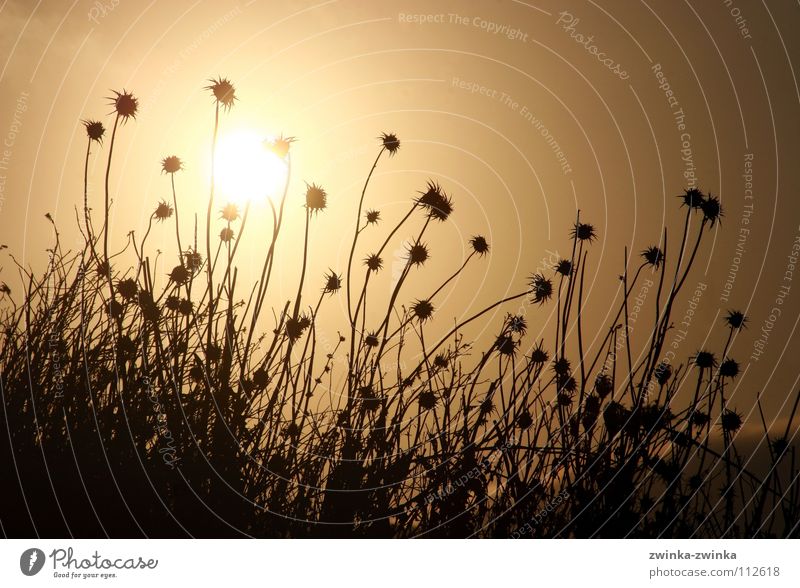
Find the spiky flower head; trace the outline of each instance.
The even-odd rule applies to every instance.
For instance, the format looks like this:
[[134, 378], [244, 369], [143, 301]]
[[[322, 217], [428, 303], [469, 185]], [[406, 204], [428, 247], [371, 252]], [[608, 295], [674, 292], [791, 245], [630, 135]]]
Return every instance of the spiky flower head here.
[[372, 348], [379, 346], [379, 340], [377, 334], [373, 332], [368, 334], [365, 338], [365, 345]]
[[169, 275], [170, 280], [176, 284], [181, 285], [187, 282], [190, 277], [190, 273], [184, 265], [176, 265], [171, 271]]
[[232, 203], [228, 203], [220, 210], [221, 218], [228, 222], [232, 222], [236, 221], [239, 217], [239, 210], [236, 204]]
[[581, 241], [586, 241], [593, 242], [596, 238], [596, 232], [593, 225], [586, 223], [576, 223], [571, 233], [571, 238], [580, 240]]
[[104, 135], [105, 129], [102, 122], [94, 120], [87, 119], [82, 121], [85, 127], [86, 132], [89, 139], [96, 142], [101, 143]]
[[386, 149], [389, 153], [391, 157], [398, 151], [400, 146], [400, 142], [396, 134], [392, 133], [382, 133], [379, 138], [381, 141], [384, 149]]
[[279, 137], [269, 140], [264, 141], [264, 146], [280, 158], [285, 159], [289, 152], [292, 143], [296, 141], [296, 137], [285, 137], [281, 134]]
[[162, 222], [171, 217], [173, 213], [173, 209], [171, 205], [162, 199], [158, 204], [156, 209], [153, 214], [153, 216], [157, 221]]
[[429, 252], [427, 246], [423, 243], [417, 242], [409, 247], [408, 252], [408, 260], [411, 265], [422, 265], [429, 259]]
[[536, 303], [542, 304], [549, 300], [552, 295], [553, 287], [552, 282], [543, 275], [539, 273], [532, 275], [529, 281], [529, 285], [533, 294], [533, 302]]
[[721, 363], [720, 368], [720, 373], [723, 377], [734, 378], [739, 375], [739, 365], [737, 361], [731, 358], [728, 358]]
[[191, 249], [183, 252], [184, 265], [192, 272], [199, 270], [202, 265], [203, 260], [200, 253]]
[[383, 261], [381, 257], [376, 254], [371, 254], [363, 261], [369, 270], [375, 272], [379, 271], [383, 266]]
[[573, 270], [573, 266], [571, 260], [565, 259], [560, 259], [553, 269], [563, 276], [567, 277], [571, 275]]
[[741, 415], [734, 410], [726, 409], [720, 417], [721, 428], [725, 431], [730, 433], [738, 431], [741, 427], [743, 423]]
[[212, 91], [215, 101], [226, 110], [230, 109], [236, 99], [234, 85], [226, 78], [219, 77], [216, 79], [209, 79], [210, 84], [205, 89]]
[[366, 220], [368, 224], [377, 224], [380, 220], [380, 211], [371, 209], [366, 211], [365, 216]]
[[110, 97], [111, 104], [114, 108], [117, 115], [122, 121], [124, 123], [131, 118], [135, 119], [138, 109], [138, 99], [133, 96], [133, 94], [124, 90], [121, 92], [113, 91], [114, 96]]
[[523, 335], [527, 332], [527, 322], [524, 316], [520, 315], [509, 315], [507, 318], [507, 324], [508, 328], [511, 332]]
[[437, 183], [429, 181], [425, 192], [416, 200], [417, 204], [421, 206], [426, 210], [429, 217], [441, 221], [445, 221], [453, 211], [452, 199], [447, 195]]
[[225, 243], [232, 241], [234, 237], [234, 232], [232, 229], [225, 227], [220, 232], [220, 240]]
[[168, 156], [162, 159], [162, 172], [165, 173], [173, 174], [183, 169], [183, 163], [179, 157], [172, 155], [173, 156]]
[[705, 199], [704, 194], [698, 188], [690, 188], [685, 190], [683, 195], [679, 196], [683, 200], [682, 204], [690, 208], [697, 209], [701, 207]]
[[306, 207], [310, 213], [317, 213], [320, 211], [325, 209], [327, 205], [327, 193], [323, 188], [313, 183], [311, 185], [307, 184], [306, 197]]
[[434, 310], [432, 303], [428, 300], [422, 299], [424, 300], [417, 300], [412, 306], [412, 311], [415, 317], [421, 322], [423, 322], [431, 318]]
[[716, 358], [713, 353], [706, 351], [698, 351], [694, 358], [694, 362], [696, 366], [705, 369], [714, 368], [717, 364]]
[[517, 343], [510, 334], [502, 334], [495, 340], [495, 347], [499, 354], [509, 356], [514, 355], [517, 345]]
[[528, 429], [532, 426], [533, 422], [533, 418], [528, 410], [523, 410], [516, 419], [516, 423], [518, 427], [524, 430]]
[[440, 353], [435, 356], [433, 362], [435, 367], [440, 369], [444, 369], [448, 367], [449, 361], [446, 355]]
[[599, 398], [603, 399], [613, 392], [614, 387], [613, 382], [611, 378], [608, 374], [599, 374], [595, 380], [595, 389]]
[[693, 425], [703, 428], [709, 422], [710, 418], [708, 414], [704, 412], [700, 411], [694, 411], [691, 415], [691, 421]]
[[656, 246], [651, 246], [641, 252], [641, 256], [644, 258], [645, 262], [655, 268], [659, 268], [664, 258], [663, 252]]
[[429, 410], [435, 407], [437, 402], [436, 396], [434, 392], [429, 390], [424, 391], [420, 392], [418, 399], [421, 410]]
[[294, 341], [300, 338], [304, 332], [310, 325], [310, 320], [306, 315], [302, 315], [296, 318], [292, 317], [286, 320], [285, 329], [286, 334], [290, 341]]
[[165, 305], [167, 309], [173, 312], [179, 311], [181, 299], [178, 295], [169, 295], [166, 300]]
[[138, 293], [138, 288], [137, 284], [134, 280], [130, 278], [126, 278], [118, 282], [116, 288], [117, 292], [126, 300], [131, 300], [135, 299]]
[[477, 235], [470, 239], [470, 244], [472, 247], [474, 252], [481, 256], [488, 254], [490, 246], [484, 236]]
[[549, 354], [543, 347], [543, 343], [541, 340], [532, 351], [530, 359], [532, 363], [538, 365], [543, 364], [547, 362], [549, 358]]
[[713, 226], [723, 215], [721, 204], [719, 198], [709, 194], [709, 195], [706, 199], [702, 201], [701, 206], [702, 212], [703, 210], [705, 220], [709, 221], [710, 225]]
[[725, 320], [731, 329], [741, 329], [745, 327], [748, 319], [742, 312], [738, 311], [729, 311], [727, 315], [724, 320]]
[[656, 380], [660, 385], [664, 385], [668, 381], [672, 374], [672, 367], [666, 363], [662, 362], [657, 365], [654, 373]]
[[569, 360], [565, 357], [561, 357], [553, 362], [553, 370], [557, 375], [561, 376], [565, 376], [569, 374], [571, 368]]
[[330, 270], [330, 273], [324, 276], [325, 284], [323, 288], [323, 292], [326, 293], [331, 294], [336, 292], [340, 289], [342, 284], [341, 280], [341, 276], [337, 275], [333, 270]]
[[193, 311], [193, 304], [191, 300], [187, 299], [181, 299], [180, 304], [178, 309], [180, 313], [185, 316], [190, 316]]

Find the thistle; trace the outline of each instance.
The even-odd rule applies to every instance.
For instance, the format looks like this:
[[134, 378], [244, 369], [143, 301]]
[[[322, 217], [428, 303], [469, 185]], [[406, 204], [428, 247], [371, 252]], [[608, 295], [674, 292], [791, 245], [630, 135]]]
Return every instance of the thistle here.
[[226, 110], [230, 110], [237, 98], [235, 95], [235, 89], [232, 83], [226, 78], [219, 77], [216, 79], [209, 79], [210, 84], [204, 88], [211, 91], [217, 104], [222, 106]]
[[488, 253], [490, 247], [486, 239], [482, 236], [475, 236], [470, 239], [470, 244], [474, 252], [481, 256], [482, 256]]
[[84, 124], [86, 132], [88, 137], [91, 141], [95, 141], [101, 144], [105, 131], [105, 129], [102, 122], [94, 120], [83, 120], [82, 123]]
[[327, 193], [323, 188], [315, 184], [307, 185], [306, 196], [306, 208], [311, 213], [317, 213], [325, 209], [327, 205]]
[[379, 138], [381, 141], [384, 149], [392, 156], [399, 150], [400, 145], [400, 141], [394, 133], [382, 133]]

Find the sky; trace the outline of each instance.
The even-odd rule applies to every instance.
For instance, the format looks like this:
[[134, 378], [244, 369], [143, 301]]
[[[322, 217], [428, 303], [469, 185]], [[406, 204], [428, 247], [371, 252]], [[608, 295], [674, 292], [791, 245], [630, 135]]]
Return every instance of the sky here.
[[[429, 292], [467, 256], [472, 235], [486, 235], [492, 253], [462, 272], [436, 310], [446, 327], [497, 299], [524, 290], [527, 277], [570, 253], [570, 231], [577, 216], [595, 226], [599, 238], [589, 248], [584, 329], [599, 336], [616, 308], [627, 248], [632, 272], [644, 247], [660, 243], [665, 227], [674, 245], [686, 218], [678, 195], [692, 185], [721, 198], [724, 215], [701, 247], [676, 312], [675, 363], [686, 362], [699, 348], [720, 351], [727, 337], [722, 318], [733, 308], [749, 316], [748, 328], [736, 334], [730, 354], [743, 368], [730, 401], [753, 424], [756, 395], [762, 394], [767, 420], [779, 429], [798, 386], [800, 295], [800, 221], [798, 151], [800, 118], [798, 4], [733, 1], [431, 1], [367, 2], [352, 0], [304, 1], [3, 1], [0, 6], [0, 220], [0, 278], [19, 294], [18, 275], [11, 256], [23, 265], [42, 269], [55, 236], [44, 214], [54, 217], [64, 244], [77, 248], [76, 209], [83, 199], [84, 118], [113, 123], [108, 97], [115, 91], [129, 90], [141, 101], [139, 114], [118, 130], [110, 182], [113, 199], [110, 240], [122, 244], [132, 230], [141, 237], [159, 200], [171, 200], [170, 181], [161, 171], [161, 158], [178, 154], [187, 167], [175, 177], [184, 241], [193, 240], [193, 217], [207, 206], [214, 104], [206, 88], [210, 77], [225, 76], [235, 84], [238, 101], [221, 119], [220, 135], [241, 131], [292, 136], [292, 173], [272, 304], [282, 306], [296, 288], [302, 239], [304, 182], [322, 184], [328, 193], [328, 209], [311, 221], [308, 289], [316, 289], [326, 271], [346, 268], [358, 197], [378, 151], [381, 132], [396, 132], [402, 143], [397, 155], [381, 159], [367, 191], [366, 207], [380, 209], [385, 229], [402, 217], [429, 180], [439, 183], [454, 200], [455, 213], [426, 234], [432, 258], [409, 282], [409, 292]], [[252, 203], [250, 231], [241, 236], [240, 280], [256, 280], [271, 224], [266, 197]], [[472, 333], [477, 337], [494, 335], [505, 312], [525, 313], [531, 342], [552, 332], [554, 305], [501, 309]], [[95, 211], [100, 207], [107, 144], [90, 157], [89, 197]], [[381, 296], [388, 297], [411, 227], [387, 256]], [[174, 246], [172, 229], [156, 225], [149, 246], [167, 252]], [[366, 231], [357, 255], [364, 256], [386, 233]], [[632, 328], [632, 341], [646, 340], [649, 321], [642, 320]], [[333, 341], [338, 324], [333, 319], [322, 335]], [[343, 300], [331, 300], [332, 311], [344, 312]]]

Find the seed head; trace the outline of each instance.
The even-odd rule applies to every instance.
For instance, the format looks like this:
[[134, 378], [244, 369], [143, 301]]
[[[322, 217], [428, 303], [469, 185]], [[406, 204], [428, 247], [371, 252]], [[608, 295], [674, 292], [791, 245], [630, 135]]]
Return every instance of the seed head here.
[[720, 374], [724, 377], [735, 378], [739, 373], [739, 366], [738, 362], [731, 358], [730, 358], [723, 361], [720, 366]]
[[228, 222], [232, 222], [236, 221], [239, 217], [239, 211], [237, 206], [233, 203], [228, 203], [220, 210], [221, 218]]
[[162, 171], [165, 173], [173, 174], [183, 169], [183, 164], [179, 157], [173, 155], [166, 157], [162, 160]]
[[697, 209], [701, 207], [705, 198], [704, 194], [698, 188], [690, 188], [685, 190], [683, 195], [678, 196], [683, 199], [682, 204], [690, 208]]
[[326, 208], [327, 202], [327, 193], [323, 188], [312, 183], [311, 185], [305, 184], [307, 185], [306, 198], [306, 208], [312, 213], [316, 213]]
[[216, 79], [209, 79], [210, 84], [205, 89], [212, 91], [215, 101], [226, 110], [230, 109], [236, 99], [234, 85], [226, 78], [219, 77]]
[[417, 242], [408, 249], [408, 259], [411, 265], [416, 265], [421, 266], [429, 259], [429, 252], [427, 247], [425, 244]]
[[96, 142], [101, 143], [104, 135], [105, 129], [102, 122], [94, 120], [87, 120], [82, 121], [85, 127], [86, 132], [89, 139]]
[[234, 232], [232, 229], [225, 227], [220, 232], [220, 240], [226, 243], [231, 241], [234, 237]]
[[731, 329], [741, 329], [745, 327], [748, 319], [746, 317], [742, 312], [738, 311], [729, 311], [725, 319]]
[[542, 304], [551, 298], [553, 289], [552, 282], [541, 274], [537, 273], [532, 276], [529, 281], [529, 285], [534, 296], [533, 302], [536, 303]]
[[175, 283], [179, 285], [185, 284], [189, 279], [190, 273], [184, 265], [179, 265], [174, 267], [171, 271], [169, 275], [170, 280]]
[[323, 292], [330, 294], [337, 292], [341, 287], [341, 277], [332, 270], [330, 270], [330, 273], [324, 276], [325, 284], [323, 288]]
[[721, 428], [727, 432], [735, 432], [739, 430], [743, 423], [741, 415], [734, 410], [726, 409], [722, 414], [720, 418]]
[[486, 255], [489, 251], [489, 245], [484, 236], [475, 236], [470, 239], [470, 244], [472, 247], [474, 252], [481, 256]]
[[549, 355], [543, 347], [543, 343], [541, 340], [537, 345], [532, 351], [530, 360], [534, 364], [540, 365], [545, 363], [549, 360]]
[[369, 333], [365, 338], [365, 345], [372, 348], [379, 346], [379, 341], [378, 337], [376, 333]]
[[701, 204], [701, 208], [704, 214], [705, 219], [710, 222], [711, 227], [723, 216], [723, 213], [719, 198], [709, 195]]
[[125, 300], [132, 300], [136, 298], [138, 291], [138, 287], [136, 282], [132, 278], [129, 278], [118, 281], [116, 289], [117, 291]]
[[379, 271], [383, 266], [383, 259], [376, 254], [371, 254], [363, 261], [369, 270], [375, 272]]
[[419, 394], [418, 400], [421, 410], [429, 410], [435, 407], [437, 400], [435, 393], [429, 390], [425, 390]]
[[156, 209], [153, 214], [157, 221], [162, 222], [171, 217], [173, 213], [173, 209], [171, 205], [162, 199], [158, 204]]
[[641, 252], [641, 256], [645, 259], [646, 263], [654, 267], [655, 268], [659, 268], [664, 258], [662, 251], [656, 246], [651, 246]]
[[566, 277], [570, 276], [573, 270], [573, 266], [571, 261], [567, 259], [562, 259], [554, 266], [554, 270], [558, 273]]
[[420, 322], [424, 322], [431, 318], [434, 308], [430, 301], [426, 300], [417, 300], [412, 307], [412, 311], [414, 315]]
[[577, 223], [574, 227], [571, 234], [571, 238], [580, 240], [581, 241], [586, 241], [593, 242], [596, 238], [596, 232], [593, 225], [585, 223]]
[[133, 118], [135, 119], [138, 108], [138, 99], [131, 94], [124, 90], [121, 93], [113, 90], [114, 96], [110, 97], [111, 103], [115, 110], [118, 117], [125, 123], [128, 119]]
[[445, 221], [453, 211], [453, 205], [451, 199], [436, 182], [428, 181], [427, 190], [415, 201], [426, 210], [429, 217], [441, 221]]
[[696, 366], [702, 368], [707, 369], [715, 367], [717, 363], [715, 356], [711, 352], [705, 351], [698, 351], [694, 358], [694, 362]]
[[392, 156], [398, 151], [400, 146], [400, 142], [396, 134], [392, 133], [382, 133], [379, 138], [381, 141], [383, 146], [388, 152]]
[[371, 209], [366, 211], [365, 216], [366, 220], [368, 224], [377, 224], [380, 220], [380, 212], [377, 210], [373, 210]]
[[296, 137], [285, 137], [281, 134], [279, 137], [272, 140], [265, 141], [263, 145], [280, 158], [285, 159], [289, 152], [291, 144], [296, 141]]

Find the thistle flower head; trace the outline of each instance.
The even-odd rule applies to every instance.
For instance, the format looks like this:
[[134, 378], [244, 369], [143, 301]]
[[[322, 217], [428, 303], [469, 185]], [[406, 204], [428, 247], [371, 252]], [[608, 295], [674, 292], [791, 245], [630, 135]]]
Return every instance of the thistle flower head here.
[[427, 246], [423, 243], [417, 242], [409, 247], [408, 252], [408, 260], [411, 265], [422, 265], [429, 259], [429, 252]]
[[336, 292], [340, 289], [342, 284], [341, 280], [341, 276], [337, 275], [333, 270], [330, 270], [330, 273], [324, 276], [325, 284], [323, 288], [323, 292], [326, 293], [331, 294]]
[[232, 83], [226, 78], [219, 77], [216, 79], [209, 79], [209, 85], [204, 88], [211, 91], [217, 104], [223, 106], [224, 110], [229, 110], [233, 105], [234, 101], [237, 99], [235, 95], [235, 89]]
[[424, 300], [417, 300], [412, 306], [412, 313], [421, 323], [431, 318], [434, 310], [432, 303], [428, 300], [422, 299]]
[[571, 368], [569, 360], [565, 357], [561, 357], [553, 362], [553, 370], [557, 375], [561, 376], [565, 376], [569, 374]]
[[181, 299], [178, 309], [180, 313], [185, 316], [190, 316], [193, 311], [193, 304], [191, 300], [187, 299]]
[[220, 232], [220, 240], [225, 243], [232, 241], [234, 237], [234, 232], [232, 229], [225, 227]]
[[712, 226], [723, 216], [723, 212], [719, 198], [709, 194], [707, 198], [703, 200], [700, 206], [705, 218], [710, 224]]
[[382, 133], [379, 139], [381, 140], [383, 148], [387, 150], [391, 157], [398, 151], [400, 146], [400, 142], [396, 134], [392, 133]]
[[595, 389], [599, 398], [603, 399], [613, 392], [614, 387], [613, 382], [611, 378], [608, 374], [599, 374], [595, 380]]
[[656, 246], [651, 246], [641, 252], [641, 256], [644, 258], [645, 262], [655, 268], [659, 268], [663, 261], [664, 257], [663, 252]]
[[507, 326], [510, 331], [517, 334], [524, 335], [527, 330], [527, 322], [524, 316], [520, 315], [509, 315], [507, 318]]
[[573, 270], [573, 265], [571, 260], [565, 259], [560, 259], [553, 269], [563, 276], [567, 277], [571, 275]]
[[154, 210], [153, 216], [157, 221], [162, 222], [171, 217], [173, 213], [173, 209], [171, 205], [162, 199], [157, 206], [155, 212]]
[[363, 261], [369, 270], [375, 272], [379, 271], [383, 266], [383, 261], [381, 257], [376, 254], [371, 254]]
[[181, 301], [180, 297], [176, 295], [169, 295], [166, 300], [165, 305], [168, 310], [175, 312], [179, 310]]
[[113, 106], [118, 117], [124, 122], [131, 118], [135, 119], [138, 108], [138, 99], [133, 96], [133, 94], [123, 90], [121, 93], [113, 90], [114, 96], [110, 97], [112, 107]]
[[130, 278], [126, 278], [118, 282], [116, 288], [117, 292], [126, 300], [131, 300], [135, 299], [138, 293], [138, 288], [137, 284], [134, 280]]
[[571, 233], [571, 238], [579, 240], [593, 242], [596, 238], [596, 232], [593, 225], [586, 223], [576, 223]]
[[372, 332], [366, 336], [364, 341], [366, 346], [373, 348], [379, 346], [379, 339], [376, 333]]
[[96, 142], [101, 143], [104, 135], [105, 129], [102, 122], [94, 120], [87, 119], [82, 121], [85, 127], [86, 132], [89, 139]]
[[741, 427], [743, 423], [741, 415], [734, 410], [726, 409], [720, 417], [721, 428], [725, 431], [730, 433], [738, 431]]
[[684, 191], [684, 194], [679, 196], [683, 200], [682, 204], [690, 208], [697, 209], [701, 207], [705, 199], [704, 195], [698, 188], [689, 188]]
[[200, 253], [191, 249], [183, 252], [184, 265], [192, 272], [199, 270], [202, 265], [202, 257]]
[[448, 367], [449, 361], [446, 355], [440, 353], [435, 356], [433, 362], [435, 367], [440, 369], [444, 369]]
[[537, 273], [532, 276], [529, 280], [529, 285], [533, 294], [533, 302], [536, 303], [542, 304], [549, 300], [552, 295], [553, 288], [551, 280], [547, 279], [544, 275]]
[[290, 341], [295, 341], [300, 338], [306, 329], [310, 326], [311, 322], [309, 318], [303, 314], [296, 318], [291, 317], [286, 320], [285, 328], [285, 332]]
[[489, 245], [485, 237], [479, 235], [471, 238], [470, 243], [474, 252], [481, 256], [486, 255], [489, 251]]
[[323, 188], [312, 183], [311, 185], [307, 184], [306, 197], [306, 207], [310, 213], [317, 213], [320, 211], [325, 209], [327, 205], [327, 193]]
[[417, 204], [424, 208], [430, 218], [445, 222], [453, 210], [452, 199], [447, 195], [437, 183], [429, 181], [425, 192], [416, 200]]
[[429, 410], [435, 407], [437, 402], [436, 396], [434, 392], [429, 390], [425, 390], [420, 393], [418, 399], [419, 405], [422, 410]]
[[728, 358], [721, 363], [720, 368], [720, 375], [724, 377], [734, 378], [738, 375], [740, 370], [738, 362], [732, 358]]
[[239, 217], [239, 210], [236, 204], [232, 203], [227, 203], [220, 211], [221, 218], [228, 222], [232, 222], [236, 221]]
[[162, 171], [165, 173], [173, 174], [183, 169], [183, 163], [179, 157], [172, 155], [173, 156], [168, 156], [162, 159]]
[[532, 351], [531, 354], [530, 361], [534, 364], [540, 365], [545, 363], [549, 360], [549, 355], [547, 351], [543, 348], [543, 343], [541, 340]]
[[292, 143], [296, 141], [296, 137], [284, 137], [282, 133], [279, 137], [269, 140], [264, 141], [264, 146], [280, 158], [285, 159], [289, 152]]
[[366, 211], [365, 216], [367, 224], [377, 224], [380, 220], [380, 211], [371, 209]]
[[185, 284], [190, 278], [190, 273], [184, 265], [176, 265], [171, 271], [169, 275], [170, 280], [175, 283], [179, 285]]
[[709, 369], [715, 367], [717, 363], [716, 359], [713, 353], [706, 351], [698, 351], [694, 358], [694, 362], [696, 366], [705, 369]]
[[524, 410], [517, 416], [516, 423], [519, 428], [526, 430], [530, 428], [533, 424], [533, 418], [528, 410]]
[[738, 311], [729, 311], [727, 315], [724, 320], [728, 324], [731, 329], [741, 329], [746, 326], [747, 318], [742, 312]]
[[660, 385], [664, 385], [669, 379], [672, 375], [672, 368], [668, 363], [661, 362], [656, 366], [654, 373], [656, 380]]
[[517, 343], [510, 334], [502, 334], [496, 338], [495, 347], [500, 354], [503, 355], [510, 356], [515, 354]]

